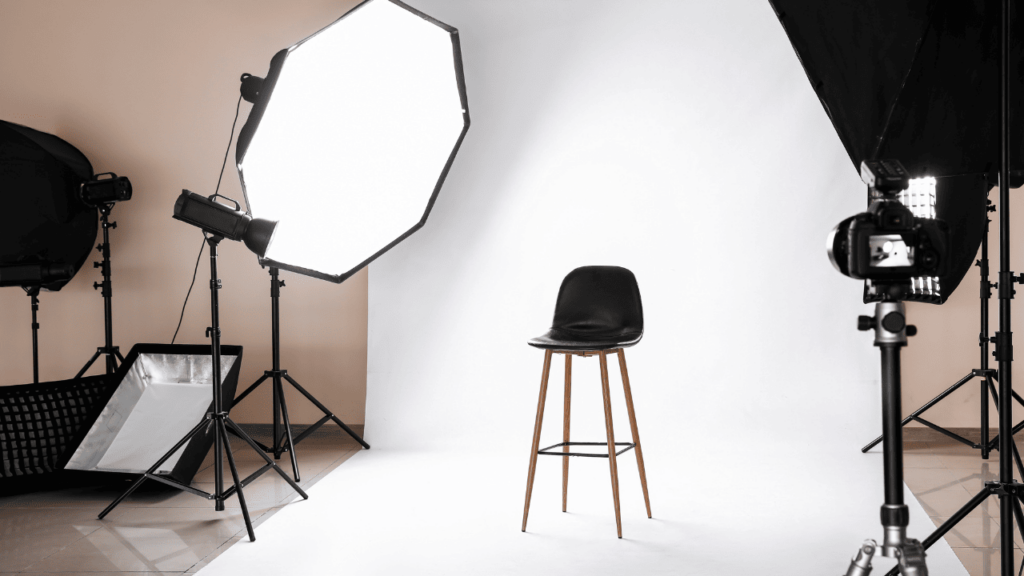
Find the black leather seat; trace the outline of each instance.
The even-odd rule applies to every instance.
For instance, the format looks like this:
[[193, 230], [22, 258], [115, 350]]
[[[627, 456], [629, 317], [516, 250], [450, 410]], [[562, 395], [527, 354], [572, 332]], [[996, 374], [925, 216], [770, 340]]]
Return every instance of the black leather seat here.
[[552, 327], [544, 334], [528, 341], [529, 345], [544, 349], [593, 351], [632, 346], [639, 342], [643, 334], [643, 315], [640, 294], [635, 277], [629, 269], [613, 266], [588, 266], [575, 269], [566, 276], [561, 285], [556, 303]]
[[[635, 452], [648, 518], [651, 514], [643, 459], [623, 349], [639, 342], [643, 334], [643, 315], [639, 290], [634, 275], [628, 269], [612, 266], [588, 266], [575, 269], [563, 280], [557, 299], [552, 327], [544, 334], [528, 341], [529, 345], [546, 350], [528, 475], [522, 529], [525, 533], [538, 455], [562, 456], [563, 476], [562, 511], [566, 512], [569, 456], [605, 457], [609, 459], [617, 533], [622, 538], [616, 456], [632, 448]], [[571, 361], [573, 355], [585, 357], [599, 356], [607, 442], [569, 442], [569, 430], [571, 375]], [[563, 442], [543, 449], [539, 447], [551, 359], [554, 354], [565, 355], [565, 386], [563, 428]], [[617, 354], [631, 429], [633, 442], [615, 442], [610, 399], [607, 354]], [[572, 446], [603, 446], [605, 453], [569, 452]]]

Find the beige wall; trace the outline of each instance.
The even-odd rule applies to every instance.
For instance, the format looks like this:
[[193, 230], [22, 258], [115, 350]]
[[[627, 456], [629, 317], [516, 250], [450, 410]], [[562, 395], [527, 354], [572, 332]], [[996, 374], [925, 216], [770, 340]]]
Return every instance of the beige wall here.
[[[980, 327], [979, 268], [974, 265], [945, 305], [908, 304], [909, 322], [918, 326], [918, 335], [912, 338], [903, 353], [903, 402], [904, 414], [910, 413], [980, 366], [980, 351], [978, 339]], [[925, 413], [923, 417], [942, 426], [976, 428], [980, 426], [979, 385], [975, 379]], [[1024, 271], [1024, 235], [1024, 205], [1019, 204], [1020, 192], [1014, 189], [1011, 193], [1011, 201], [1018, 203], [1011, 206], [1011, 269], [1019, 273]], [[1018, 286], [1012, 310], [1012, 326], [1016, 334], [1016, 358], [1021, 360], [1021, 336], [1024, 332], [1024, 289]], [[991, 213], [990, 252], [990, 282], [996, 283], [999, 263], [998, 236], [998, 212]], [[992, 336], [998, 328], [998, 305], [997, 290], [993, 289], [990, 304], [989, 329]], [[997, 415], [990, 409], [990, 427], [997, 428]], [[1015, 403], [1015, 421], [1019, 421], [1024, 409]], [[998, 198], [998, 189], [992, 189], [990, 196], [994, 203]], [[989, 364], [994, 370], [998, 367], [990, 352]]]
[[[118, 228], [112, 232], [115, 342], [125, 352], [137, 342], [170, 343], [202, 239], [200, 230], [171, 219], [173, 202], [183, 187], [207, 195], [214, 190], [229, 135], [241, 72], [265, 75], [272, 54], [333, 21], [357, 2], [350, 0], [305, 0], [299, 3], [264, 0], [177, 0], [164, 2], [124, 0], [0, 0], [0, 118], [59, 135], [84, 152], [97, 172], [112, 171], [131, 177], [135, 198], [114, 208]], [[340, 286], [287, 273], [282, 300], [282, 354], [284, 368], [348, 423], [364, 422], [366, 367], [367, 277], [365, 270]], [[41, 295], [41, 380], [71, 378], [103, 341], [103, 301], [91, 285], [101, 277], [89, 262], [61, 292]], [[271, 367], [269, 276], [240, 243], [226, 242], [221, 247], [221, 318], [224, 343], [245, 346], [240, 388]], [[30, 301], [19, 288], [0, 289], [0, 386], [31, 382]], [[203, 343], [209, 321], [208, 260], [204, 256], [178, 339], [179, 343]], [[270, 389], [266, 385], [232, 413], [241, 422], [269, 422]], [[320, 414], [295, 393], [287, 395], [294, 423], [312, 423]], [[241, 199], [232, 150], [220, 192]], [[243, 102], [239, 126], [250, 108]]]

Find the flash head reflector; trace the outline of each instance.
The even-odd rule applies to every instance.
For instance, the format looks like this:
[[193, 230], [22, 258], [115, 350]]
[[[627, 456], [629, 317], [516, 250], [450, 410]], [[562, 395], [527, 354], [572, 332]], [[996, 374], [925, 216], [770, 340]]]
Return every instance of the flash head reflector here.
[[253, 253], [262, 258], [272, 242], [277, 222], [264, 219], [254, 219], [240, 210], [240, 206], [235, 201], [235, 208], [231, 208], [213, 200], [184, 189], [175, 204], [173, 218], [200, 228], [208, 233], [235, 241], [242, 241]]
[[[128, 178], [123, 176], [119, 177], [113, 172], [94, 175], [89, 181], [83, 183], [80, 190], [80, 196], [83, 202], [91, 206], [97, 206], [130, 200], [132, 196], [132, 186]], [[105, 179], [100, 177], [107, 176]]]

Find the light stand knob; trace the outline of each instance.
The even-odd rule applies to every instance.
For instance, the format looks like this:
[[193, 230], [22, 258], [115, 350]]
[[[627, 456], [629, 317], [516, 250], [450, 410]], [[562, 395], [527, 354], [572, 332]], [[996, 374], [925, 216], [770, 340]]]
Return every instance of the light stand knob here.
[[875, 325], [875, 321], [874, 317], [861, 315], [858, 319], [857, 329], [860, 331], [868, 331], [874, 329]]
[[906, 335], [909, 337], [915, 336], [917, 333], [917, 329], [915, 325], [907, 325], [906, 328]]
[[899, 312], [891, 312], [882, 317], [882, 326], [886, 331], [896, 333], [901, 332], [907, 325], [905, 316]]

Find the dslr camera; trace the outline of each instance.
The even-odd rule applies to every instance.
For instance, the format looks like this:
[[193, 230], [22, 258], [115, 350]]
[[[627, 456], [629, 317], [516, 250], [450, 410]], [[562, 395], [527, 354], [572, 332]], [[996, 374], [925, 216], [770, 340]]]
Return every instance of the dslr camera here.
[[827, 243], [828, 255], [834, 267], [843, 274], [852, 278], [866, 280], [897, 299], [909, 287], [911, 279], [917, 277], [942, 277], [947, 270], [948, 225], [941, 220], [917, 217], [897, 199], [898, 194], [909, 187], [909, 175], [901, 164], [896, 160], [862, 161], [861, 176], [869, 188], [869, 198], [873, 199], [867, 211], [843, 220], [830, 233]]

